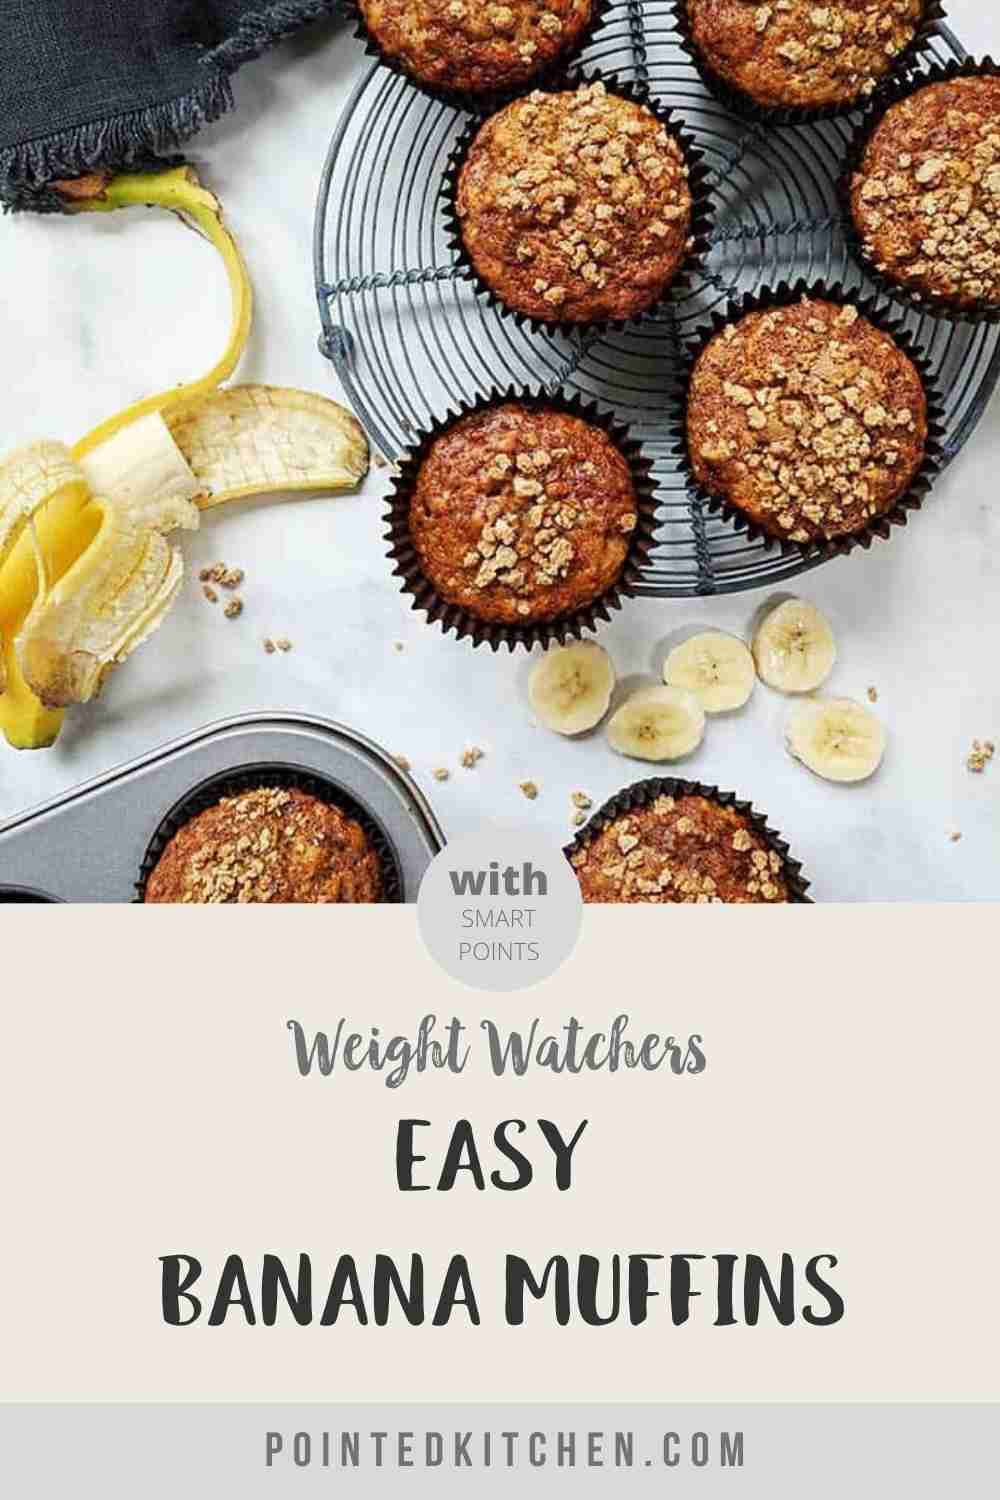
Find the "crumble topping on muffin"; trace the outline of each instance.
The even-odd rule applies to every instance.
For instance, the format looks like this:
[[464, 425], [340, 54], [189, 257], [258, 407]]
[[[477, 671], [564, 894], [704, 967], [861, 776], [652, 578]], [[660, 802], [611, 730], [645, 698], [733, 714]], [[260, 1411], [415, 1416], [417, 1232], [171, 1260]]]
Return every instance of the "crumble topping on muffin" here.
[[342, 811], [297, 788], [262, 787], [221, 800], [193, 817], [171, 838], [147, 882], [144, 898], [146, 903], [374, 903], [382, 900], [382, 880], [378, 857], [362, 827]]
[[483, 125], [473, 142], [460, 175], [457, 206], [463, 241], [478, 274], [507, 306], [543, 321], [589, 322], [633, 317], [656, 302], [677, 274], [690, 247], [692, 200], [683, 148], [649, 108], [609, 92], [600, 81], [566, 93], [535, 92], [500, 111]]
[[730, 503], [771, 535], [802, 544], [856, 533], [889, 510], [908, 491], [924, 460], [928, 430], [926, 394], [917, 368], [889, 335], [871, 325], [854, 307], [806, 297], [792, 306], [751, 313], [725, 327], [705, 348], [692, 375], [687, 416], [689, 454], [696, 479], [709, 493]]
[[891, 108], [873, 134], [852, 185], [852, 212], [867, 255], [882, 273], [919, 295], [940, 295], [962, 306], [1000, 305], [1000, 78], [981, 76], [931, 84]]
[[575, 49], [592, 21], [596, 0], [504, 0], [504, 4], [480, 0], [359, 0], [366, 27], [381, 49], [417, 79], [442, 89], [471, 94], [501, 92], [538, 76]]
[[581, 418], [556, 409], [530, 407], [512, 400], [466, 416], [433, 440], [419, 471], [410, 507], [410, 531], [425, 575], [442, 597], [484, 620], [520, 624], [549, 620], [588, 604], [612, 587], [622, 571], [638, 518], [636, 494], [628, 462], [604, 431]]
[[789, 900], [783, 859], [738, 811], [698, 795], [673, 796], [661, 795], [633, 812], [616, 818], [570, 856], [586, 903], [783, 903]]
[[870, 95], [917, 35], [924, 10], [924, 0], [751, 0], [686, 0], [690, 35], [709, 70], [765, 108], [817, 109], [851, 103]]

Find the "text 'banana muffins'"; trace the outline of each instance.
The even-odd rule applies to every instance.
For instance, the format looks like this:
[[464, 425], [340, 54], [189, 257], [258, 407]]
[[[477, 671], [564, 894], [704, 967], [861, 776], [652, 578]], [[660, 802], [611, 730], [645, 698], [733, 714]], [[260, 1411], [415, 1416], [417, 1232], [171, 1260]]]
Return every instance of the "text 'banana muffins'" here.
[[382, 901], [382, 879], [379, 857], [361, 826], [337, 808], [297, 788], [261, 787], [229, 797], [195, 815], [171, 838], [146, 882], [145, 903], [372, 903]]
[[508, 401], [464, 417], [433, 440], [419, 469], [410, 505], [409, 528], [424, 574], [444, 600], [459, 605], [480, 620], [520, 625], [552, 620], [589, 604], [613, 587], [622, 572], [637, 519], [637, 497], [628, 461], [604, 431], [580, 417], [555, 409]]
[[882, 274], [919, 296], [943, 297], [961, 308], [1000, 307], [1000, 77], [976, 76], [931, 84], [893, 106], [872, 134], [861, 167], [852, 181], [851, 210], [867, 256]]
[[585, 903], [783, 903], [789, 900], [784, 861], [741, 812], [699, 795], [659, 796], [649, 803], [611, 820], [596, 836], [570, 855]]
[[765, 109], [821, 109], [850, 104], [870, 95], [918, 33], [924, 10], [923, 0], [741, 0], [681, 0], [686, 5], [688, 29], [695, 48], [709, 71]]
[[462, 167], [457, 191], [457, 212], [465, 250], [480, 277], [506, 306], [539, 321], [577, 323], [628, 320], [653, 305], [665, 292], [684, 263], [689, 248], [693, 203], [682, 146], [648, 107], [610, 92], [600, 82], [562, 93], [535, 92], [498, 112], [479, 129]]
[[876, 328], [852, 306], [806, 297], [791, 306], [749, 313], [716, 334], [698, 359], [690, 383], [687, 417], [688, 450], [695, 478], [708, 493], [729, 503], [768, 535], [804, 544], [860, 533], [906, 494], [922, 466], [928, 437], [927, 398], [919, 370], [888, 333]]
[[438, 89], [473, 95], [502, 92], [535, 78], [559, 60], [568, 56], [584, 37], [593, 18], [596, 0], [507, 0], [503, 3], [485, 3], [481, 0], [358, 0], [367, 30], [385, 56], [397, 62], [411, 76]]

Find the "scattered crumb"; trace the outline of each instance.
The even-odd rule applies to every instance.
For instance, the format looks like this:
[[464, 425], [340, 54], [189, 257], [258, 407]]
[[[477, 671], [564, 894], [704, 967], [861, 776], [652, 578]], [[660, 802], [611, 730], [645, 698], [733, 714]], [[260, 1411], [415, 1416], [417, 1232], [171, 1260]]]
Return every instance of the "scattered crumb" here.
[[963, 836], [961, 831], [952, 831], [949, 837], [952, 843], [960, 842]]
[[580, 791], [574, 791], [571, 795], [571, 800], [574, 806], [582, 811], [586, 811], [591, 809], [593, 805], [592, 799], [586, 794]]
[[870, 702], [874, 704], [878, 701], [879, 694], [877, 690], [874, 686], [870, 686], [867, 691], [867, 695]]
[[575, 827], [581, 827], [586, 821], [586, 815], [584, 811], [577, 811], [572, 818], [572, 825]]
[[974, 740], [971, 751], [966, 762], [969, 771], [978, 774], [983, 773], [989, 763], [994, 758], [996, 746], [992, 741], [984, 741]]
[[265, 638], [263, 642], [263, 647], [266, 653], [270, 655], [274, 654], [276, 647], [274, 641], [269, 638]]
[[243, 603], [240, 598], [234, 597], [225, 605], [224, 612], [225, 617], [229, 619], [234, 619], [240, 616], [243, 611]]
[[274, 644], [279, 652], [286, 653], [292, 650], [292, 642], [286, 637], [280, 637], [275, 639]]
[[535, 800], [539, 794], [539, 787], [535, 782], [528, 780], [519, 783], [519, 788], [527, 800]]
[[210, 567], [205, 567], [200, 570], [198, 577], [201, 582], [206, 583], [211, 579], [212, 571]]
[[405, 755], [399, 754], [394, 754], [392, 758], [396, 765], [404, 772], [409, 772], [411, 768], [411, 763]]
[[463, 751], [459, 762], [464, 769], [473, 769], [484, 756], [483, 750], [477, 746], [472, 746]]
[[228, 589], [234, 589], [243, 583], [245, 576], [244, 571], [238, 567], [234, 569], [224, 570], [222, 575], [217, 581], [224, 587]]
[[442, 782], [447, 781], [450, 777], [450, 771], [445, 767], [438, 767], [433, 770], [432, 774], [435, 780]]
[[218, 602], [218, 594], [207, 584], [203, 586], [203, 592], [204, 596], [210, 603], [214, 604]]
[[402, 653], [405, 648], [404, 642], [397, 640], [393, 643], [393, 650], [398, 653]]
[[388, 461], [383, 453], [375, 449], [372, 456], [376, 467], [380, 469], [388, 467]]

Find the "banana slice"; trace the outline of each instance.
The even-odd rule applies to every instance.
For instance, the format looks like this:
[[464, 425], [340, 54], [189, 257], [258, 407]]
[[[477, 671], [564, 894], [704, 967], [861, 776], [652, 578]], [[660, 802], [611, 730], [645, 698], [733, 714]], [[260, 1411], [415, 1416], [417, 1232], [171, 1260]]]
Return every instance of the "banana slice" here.
[[786, 744], [790, 753], [818, 775], [828, 780], [841, 783], [854, 783], [870, 778], [881, 764], [886, 746], [885, 730], [878, 718], [865, 706], [850, 699], [821, 699], [805, 700], [793, 710], [786, 727]]
[[328, 398], [297, 390], [259, 385], [244, 385], [221, 390], [164, 414], [165, 423], [182, 459], [193, 474], [200, 491], [199, 505], [204, 510], [244, 496], [283, 491], [341, 491], [357, 487], [369, 469], [369, 445], [360, 424], [346, 409]]
[[608, 726], [608, 739], [612, 748], [624, 755], [645, 760], [659, 762], [679, 759], [697, 748], [704, 736], [706, 720], [702, 705], [693, 693], [672, 685], [641, 690], [628, 699], [613, 715]]
[[562, 735], [576, 735], [591, 729], [603, 718], [609, 706], [616, 679], [614, 666], [607, 652], [594, 642], [580, 642], [549, 650], [533, 667], [529, 681], [529, 698], [533, 711], [544, 726]]
[[719, 632], [704, 632], [691, 637], [670, 652], [664, 665], [663, 676], [667, 685], [687, 690], [697, 697], [706, 713], [715, 714], [740, 708], [749, 700], [756, 682], [756, 674], [753, 657], [744, 642], [735, 637]]
[[829, 677], [837, 658], [836, 644], [829, 622], [813, 605], [795, 598], [778, 605], [762, 621], [753, 640], [752, 649], [758, 675], [767, 685], [787, 694], [813, 692]]

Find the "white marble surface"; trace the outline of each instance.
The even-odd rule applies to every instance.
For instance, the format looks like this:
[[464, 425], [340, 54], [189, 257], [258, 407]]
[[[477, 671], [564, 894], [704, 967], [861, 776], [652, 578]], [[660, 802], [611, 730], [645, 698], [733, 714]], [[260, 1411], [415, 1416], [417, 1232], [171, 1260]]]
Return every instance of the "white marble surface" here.
[[[612, 754], [598, 734], [579, 744], [560, 741], [534, 724], [525, 700], [526, 659], [494, 656], [445, 639], [408, 608], [384, 562], [379, 499], [385, 478], [375, 472], [360, 496], [240, 507], [207, 519], [201, 533], [183, 541], [190, 571], [182, 600], [161, 632], [113, 678], [100, 705], [73, 715], [57, 747], [45, 753], [0, 752], [0, 819], [217, 717], [262, 708], [306, 708], [355, 725], [408, 758], [450, 835], [496, 820], [529, 822], [562, 839], [570, 828], [569, 792], [581, 788], [599, 801], [647, 770]], [[859, 698], [874, 684], [889, 733], [889, 754], [879, 776], [861, 788], [837, 788], [819, 781], [785, 755], [780, 739], [787, 703], [760, 687], [746, 712], [713, 724], [701, 749], [677, 770], [750, 796], [792, 840], [823, 901], [1000, 898], [1000, 762], [982, 778], [969, 775], [963, 763], [973, 737], [1000, 737], [1000, 507], [1000, 397], [924, 512], [893, 544], [829, 565], [801, 580], [801, 592], [831, 614], [842, 653], [830, 690]], [[224, 335], [226, 298], [211, 250], [164, 218], [139, 213], [105, 219], [7, 219], [0, 227], [0, 337], [6, 448], [44, 435], [72, 439], [131, 399], [207, 368]], [[333, 372], [318, 353], [311, 261], [312, 212], [318, 175], [346, 90], [365, 63], [359, 44], [337, 28], [296, 40], [236, 78], [239, 111], [198, 138], [191, 153], [223, 200], [252, 267], [259, 313], [241, 377], [335, 392]], [[601, 633], [623, 676], [655, 670], [664, 637], [693, 622], [742, 633], [765, 596], [752, 594], [702, 602], [635, 600]], [[219, 557], [246, 569], [245, 614], [230, 624], [200, 597], [197, 568]], [[951, 0], [952, 23], [971, 49], [1000, 47], [1000, 22], [977, 0]], [[260, 643], [266, 634], [286, 634], [296, 643], [293, 655], [266, 657]], [[458, 755], [471, 742], [487, 751], [476, 771], [459, 770]], [[517, 783], [530, 777], [542, 788], [537, 802], [525, 803]], [[452, 767], [451, 780], [439, 786], [429, 774], [438, 764]]]

